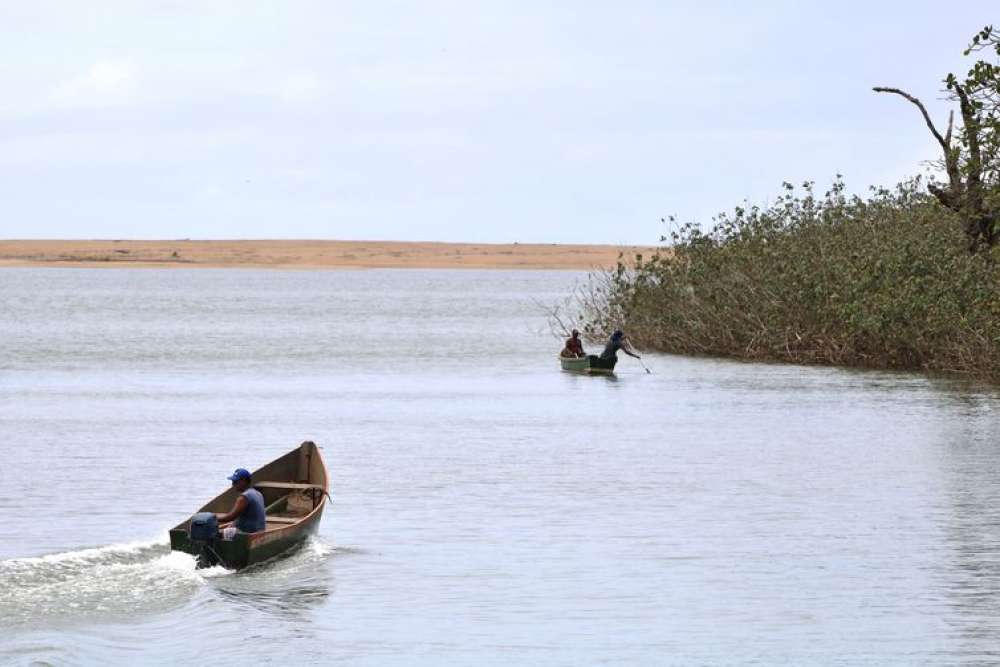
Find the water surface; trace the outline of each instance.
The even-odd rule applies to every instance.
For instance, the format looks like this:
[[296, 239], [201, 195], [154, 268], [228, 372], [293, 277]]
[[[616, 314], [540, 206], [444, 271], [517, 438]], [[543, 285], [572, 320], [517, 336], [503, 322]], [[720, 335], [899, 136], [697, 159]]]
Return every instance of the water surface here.
[[[614, 379], [561, 374], [538, 304], [558, 301], [580, 276], [562, 272], [154, 270], [15, 269], [0, 274], [0, 662], [65, 664], [198, 662], [251, 650], [256, 664], [849, 664], [992, 664], [1000, 660], [1000, 401], [989, 389], [909, 375], [806, 368], [648, 355], [651, 376], [626, 357]], [[319, 443], [330, 468], [334, 498], [317, 539], [290, 557], [246, 572], [195, 571], [189, 556], [168, 552], [165, 531], [218, 491], [233, 467], [256, 467], [306, 439]]]

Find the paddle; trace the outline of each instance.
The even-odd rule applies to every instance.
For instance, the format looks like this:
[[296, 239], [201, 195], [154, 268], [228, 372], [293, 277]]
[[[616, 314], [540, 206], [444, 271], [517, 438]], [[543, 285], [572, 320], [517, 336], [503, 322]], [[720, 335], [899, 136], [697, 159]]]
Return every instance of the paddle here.
[[650, 370], [644, 363], [639, 355], [635, 353], [631, 346], [631, 342], [626, 339], [628, 345], [625, 351], [638, 360], [640, 364], [647, 374], [651, 374]]

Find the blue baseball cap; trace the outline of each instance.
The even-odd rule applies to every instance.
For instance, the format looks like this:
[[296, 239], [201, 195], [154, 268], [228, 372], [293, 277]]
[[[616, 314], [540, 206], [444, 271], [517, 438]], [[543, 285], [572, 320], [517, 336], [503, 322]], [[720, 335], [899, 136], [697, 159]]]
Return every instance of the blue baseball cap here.
[[237, 468], [232, 475], [228, 476], [229, 481], [237, 481], [245, 479], [248, 480], [252, 478], [250, 472], [245, 469], [241, 468]]

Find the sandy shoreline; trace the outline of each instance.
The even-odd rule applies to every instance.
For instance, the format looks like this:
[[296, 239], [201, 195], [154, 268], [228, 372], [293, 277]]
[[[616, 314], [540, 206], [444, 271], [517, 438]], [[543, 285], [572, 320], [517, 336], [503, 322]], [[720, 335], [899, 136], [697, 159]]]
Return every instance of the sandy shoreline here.
[[629, 258], [638, 252], [648, 256], [653, 249], [630, 246], [552, 244], [488, 244], [413, 242], [305, 240], [174, 240], [139, 241], [135, 240], [0, 240], [0, 267], [27, 267], [50, 266], [77, 267], [177, 267], [317, 269], [409, 268], [526, 269], [586, 270], [613, 267], [622, 253]]

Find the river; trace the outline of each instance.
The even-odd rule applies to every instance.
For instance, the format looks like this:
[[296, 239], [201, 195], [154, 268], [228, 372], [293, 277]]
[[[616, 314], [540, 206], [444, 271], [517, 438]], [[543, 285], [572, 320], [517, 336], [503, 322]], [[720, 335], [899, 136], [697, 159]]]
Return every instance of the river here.
[[[195, 664], [244, 659], [254, 664], [928, 664], [996, 664], [1000, 658], [1000, 394], [986, 387], [913, 375], [646, 355], [652, 375], [624, 356], [615, 378], [585, 377], [561, 372], [540, 305], [558, 301], [583, 275], [540, 271], [303, 271], [39, 268], [0, 271], [0, 664]], [[234, 467], [255, 468], [309, 438], [321, 446], [331, 474], [333, 498], [317, 538], [289, 557], [237, 574], [217, 568], [197, 572], [189, 555], [169, 552], [165, 532], [225, 486]]]

